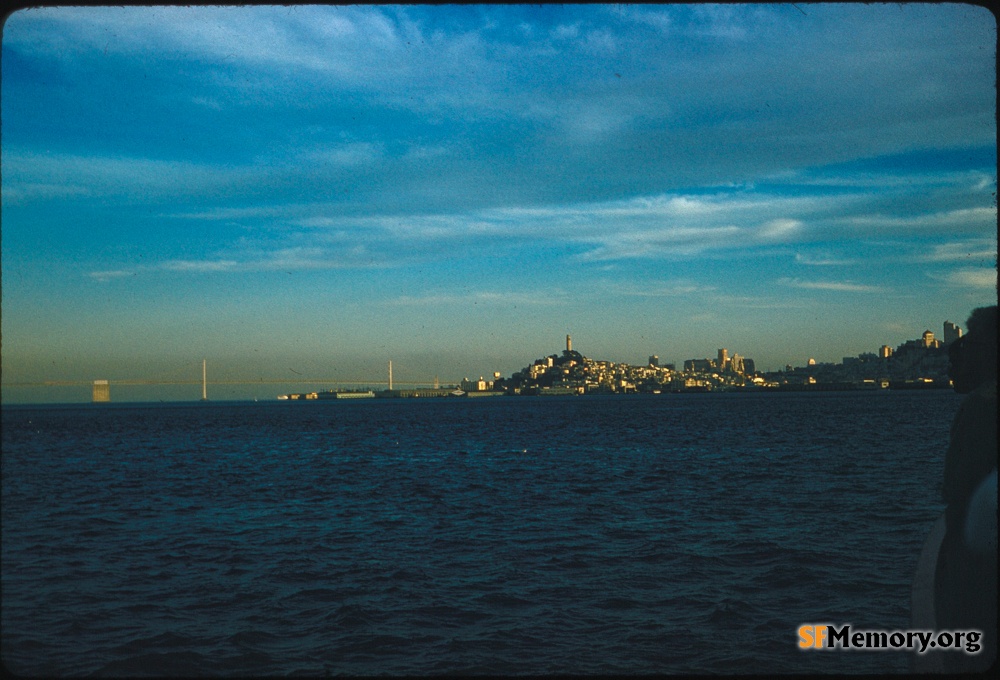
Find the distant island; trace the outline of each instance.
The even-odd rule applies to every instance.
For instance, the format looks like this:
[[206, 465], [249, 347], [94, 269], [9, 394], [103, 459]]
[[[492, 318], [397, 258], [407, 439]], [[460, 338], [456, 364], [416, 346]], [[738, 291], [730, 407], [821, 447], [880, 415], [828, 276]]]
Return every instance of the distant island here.
[[591, 395], [596, 394], [653, 394], [720, 391], [806, 391], [950, 388], [952, 384], [948, 376], [948, 346], [963, 335], [959, 327], [946, 320], [942, 341], [927, 329], [919, 339], [905, 342], [894, 349], [884, 344], [878, 351], [844, 358], [841, 363], [818, 363], [810, 359], [806, 366], [794, 367], [790, 365], [779, 371], [758, 372], [752, 359], [719, 348], [715, 359], [688, 359], [679, 370], [674, 364], [660, 364], [658, 356], [650, 356], [646, 365], [641, 366], [590, 359], [572, 348], [572, 338], [566, 335], [566, 348], [560, 353], [541, 358], [505, 379], [495, 372], [492, 379], [464, 380], [458, 385], [409, 390], [334, 390], [301, 394], [280, 395], [279, 399], [299, 400], [359, 398], [529, 396]]

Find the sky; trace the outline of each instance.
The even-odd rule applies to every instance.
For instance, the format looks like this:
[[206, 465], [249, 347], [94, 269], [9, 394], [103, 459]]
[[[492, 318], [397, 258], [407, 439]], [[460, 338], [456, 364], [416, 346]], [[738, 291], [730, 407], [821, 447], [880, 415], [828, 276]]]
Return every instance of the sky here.
[[[2, 395], [4, 402], [55, 400], [53, 388], [17, 388], [13, 383], [59, 380], [199, 380], [204, 358], [212, 380], [383, 380], [391, 359], [397, 382], [505, 375], [564, 348], [566, 333], [586, 357], [641, 365], [654, 353], [665, 363], [715, 356], [718, 347], [753, 359], [763, 371], [832, 360], [903, 343], [997, 301], [996, 19], [986, 8], [963, 4], [59, 7], [18, 10], [3, 25], [0, 141], [2, 180]], [[89, 400], [89, 391], [78, 387], [57, 398]], [[162, 387], [131, 392], [141, 399], [168, 393]], [[251, 392], [230, 386], [234, 399]]]

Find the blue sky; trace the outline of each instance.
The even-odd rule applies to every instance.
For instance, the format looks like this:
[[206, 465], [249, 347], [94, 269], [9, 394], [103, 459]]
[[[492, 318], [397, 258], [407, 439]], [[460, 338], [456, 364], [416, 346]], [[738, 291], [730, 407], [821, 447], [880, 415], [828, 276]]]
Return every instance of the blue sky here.
[[990, 11], [971, 5], [801, 5], [66, 7], [21, 10], [6, 18], [2, 47], [3, 382], [180, 377], [206, 357], [217, 379], [380, 378], [391, 358], [398, 380], [457, 379], [512, 371], [561, 348], [567, 332], [585, 356], [637, 364], [656, 353], [666, 362], [713, 356], [719, 347], [753, 358], [762, 369], [839, 359], [908, 340], [996, 301], [996, 22]]

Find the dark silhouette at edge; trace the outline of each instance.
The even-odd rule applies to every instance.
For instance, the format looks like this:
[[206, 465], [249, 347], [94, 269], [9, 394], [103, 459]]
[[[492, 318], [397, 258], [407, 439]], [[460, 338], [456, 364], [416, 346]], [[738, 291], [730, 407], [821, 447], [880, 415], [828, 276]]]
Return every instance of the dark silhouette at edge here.
[[982, 651], [978, 654], [947, 653], [941, 659], [947, 672], [981, 672], [995, 665], [997, 645], [997, 459], [997, 310], [995, 306], [974, 309], [967, 323], [968, 333], [949, 346], [949, 374], [956, 392], [967, 395], [953, 422], [946, 454], [941, 496], [947, 505], [945, 512], [945, 533], [937, 558], [934, 581], [935, 626], [938, 631], [981, 630]]

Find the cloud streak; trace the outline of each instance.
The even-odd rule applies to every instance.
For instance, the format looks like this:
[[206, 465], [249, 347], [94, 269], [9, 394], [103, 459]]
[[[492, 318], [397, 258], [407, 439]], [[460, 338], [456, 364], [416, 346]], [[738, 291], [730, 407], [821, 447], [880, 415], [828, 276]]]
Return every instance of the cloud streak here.
[[[588, 263], [643, 259], [671, 259], [718, 254], [736, 258], [753, 258], [779, 247], [807, 247], [817, 243], [818, 254], [800, 250], [793, 255], [795, 262], [807, 266], [857, 266], [862, 260], [824, 255], [831, 243], [841, 243], [840, 250], [856, 248], [859, 238], [873, 243], [921, 233], [948, 237], [979, 233], [997, 220], [994, 208], [960, 209], [916, 216], [872, 214], [891, 202], [880, 192], [808, 195], [717, 190], [709, 193], [647, 196], [624, 200], [524, 208], [503, 208], [434, 214], [339, 215], [336, 204], [300, 204], [217, 209], [171, 215], [179, 220], [236, 222], [260, 234], [271, 233], [268, 239], [231, 244], [229, 256], [164, 264], [162, 268], [177, 272], [236, 271], [391, 266], [445, 257], [460, 258], [491, 252], [513, 256], [527, 248], [562, 251], [560, 258]], [[993, 245], [988, 239], [972, 238], [939, 244], [916, 258], [922, 262], [939, 262], [991, 255]], [[909, 259], [908, 249], [902, 242], [891, 250], [881, 249], [881, 258]], [[951, 203], [978, 199], [959, 188], [951, 198]]]
[[995, 267], [997, 256], [997, 240], [982, 238], [965, 240], [934, 245], [930, 251], [918, 256], [917, 260], [923, 262], [936, 262], [978, 261], [989, 262], [991, 259]]
[[812, 290], [817, 290], [837, 292], [860, 293], [872, 293], [885, 291], [882, 287], [854, 283], [849, 281], [804, 281], [792, 278], [783, 278], [778, 281], [779, 284], [791, 287]]
[[948, 285], [953, 287], [986, 290], [997, 290], [997, 269], [990, 270], [984, 269], [963, 268], [942, 274], [931, 274], [932, 277], [943, 281]]
[[462, 306], [483, 304], [488, 305], [523, 306], [552, 306], [564, 304], [568, 296], [564, 291], [556, 290], [545, 290], [544, 292], [530, 293], [515, 291], [497, 291], [477, 291], [458, 294], [447, 292], [428, 293], [416, 296], [405, 295], [389, 300], [386, 304], [393, 306], [422, 307], [437, 307], [445, 305], [453, 305]]

